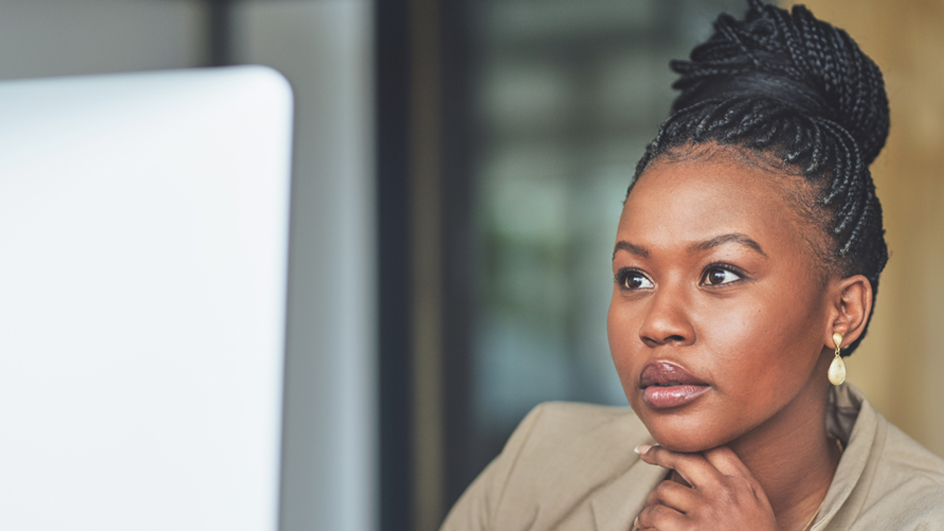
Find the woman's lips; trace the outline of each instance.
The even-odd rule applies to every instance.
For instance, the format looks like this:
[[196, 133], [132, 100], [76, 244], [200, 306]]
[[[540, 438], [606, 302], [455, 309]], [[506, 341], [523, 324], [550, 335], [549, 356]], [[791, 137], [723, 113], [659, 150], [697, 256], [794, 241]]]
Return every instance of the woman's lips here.
[[670, 386], [653, 386], [644, 388], [643, 401], [651, 407], [658, 409], [678, 407], [690, 403], [702, 395], [710, 389], [708, 386], [684, 385], [672, 385]]
[[649, 406], [657, 409], [678, 407], [692, 402], [707, 392], [711, 388], [708, 384], [677, 364], [665, 361], [658, 361], [647, 364], [643, 369], [640, 375], [639, 386], [643, 393], [643, 400]]

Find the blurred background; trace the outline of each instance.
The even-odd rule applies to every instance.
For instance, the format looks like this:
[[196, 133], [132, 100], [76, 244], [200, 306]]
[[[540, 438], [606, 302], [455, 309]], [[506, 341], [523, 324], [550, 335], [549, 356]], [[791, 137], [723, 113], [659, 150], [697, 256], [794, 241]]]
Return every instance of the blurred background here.
[[[63, 0], [0, 0], [0, 79], [259, 63], [282, 70], [295, 89], [296, 110], [288, 340], [285, 456], [294, 464], [283, 471], [283, 529], [431, 531], [474, 476], [494, 457], [513, 428], [531, 407], [548, 399], [626, 405], [606, 348], [605, 317], [611, 289], [610, 253], [623, 197], [638, 157], [667, 113], [672, 96], [667, 60], [681, 57], [710, 34], [710, 23], [721, 10], [741, 16], [744, 0]], [[932, 335], [944, 322], [944, 67], [944, 0], [810, 0], [805, 3], [819, 17], [846, 29], [884, 71], [892, 109], [892, 131], [887, 147], [872, 167], [884, 209], [892, 258], [885, 273], [870, 336], [848, 363], [850, 378], [888, 418], [938, 454], [944, 456], [944, 385], [944, 343]]]

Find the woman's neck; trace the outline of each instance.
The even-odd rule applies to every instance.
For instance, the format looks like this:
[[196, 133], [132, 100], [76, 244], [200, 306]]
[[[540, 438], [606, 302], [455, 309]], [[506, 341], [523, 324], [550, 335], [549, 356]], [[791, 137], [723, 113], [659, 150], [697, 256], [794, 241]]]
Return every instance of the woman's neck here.
[[780, 528], [784, 531], [804, 531], [822, 503], [832, 481], [841, 452], [833, 438], [827, 434], [824, 420], [827, 388], [823, 386], [818, 389], [811, 389], [798, 395], [791, 405], [778, 413], [778, 418], [773, 418], [731, 443], [731, 447], [760, 483], [772, 507]]

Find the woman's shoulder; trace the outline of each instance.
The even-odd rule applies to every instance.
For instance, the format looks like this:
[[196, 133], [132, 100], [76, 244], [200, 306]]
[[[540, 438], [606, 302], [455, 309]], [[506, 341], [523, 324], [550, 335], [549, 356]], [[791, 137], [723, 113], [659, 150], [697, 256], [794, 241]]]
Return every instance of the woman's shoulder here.
[[[470, 486], [451, 511], [442, 529], [450, 531], [492, 529], [587, 529], [593, 527], [594, 514], [589, 505], [592, 492], [598, 496], [640, 460], [633, 450], [637, 445], [652, 442], [650, 435], [630, 408], [562, 402], [540, 404], [528, 413], [509, 439], [501, 453]], [[639, 491], [648, 493], [652, 486], [640, 481]], [[620, 498], [620, 505], [627, 501]]]
[[939, 525], [944, 527], [944, 460], [921, 445], [894, 425], [888, 421], [884, 447], [881, 453], [881, 458], [877, 464], [874, 479], [876, 494], [902, 505], [912, 507], [915, 514], [933, 514]]
[[623, 455], [627, 453], [635, 458], [632, 450], [636, 445], [652, 441], [651, 437], [643, 424], [630, 408], [570, 402], [547, 402], [537, 406], [525, 417], [509, 440], [503, 453], [537, 452], [570, 453], [579, 448], [585, 453], [597, 449], [601, 451]]
[[612, 407], [564, 402], [550, 402], [535, 407], [520, 424], [497, 460], [507, 464], [506, 488], [524, 494], [528, 498], [537, 499], [547, 497], [551, 492], [554, 499], [569, 493], [577, 497], [612, 482], [640, 460], [634, 449], [637, 445], [645, 443], [653, 444], [653, 440], [643, 424], [629, 407]]
[[919, 529], [944, 530], [944, 460], [928, 450], [882, 416], [876, 413], [876, 436], [871, 441], [871, 451], [859, 484], [847, 503], [857, 514], [853, 529], [870, 529], [894, 521], [895, 528], [904, 530]]
[[881, 467], [910, 478], [932, 486], [939, 486], [944, 493], [944, 460], [924, 447], [887, 420], [887, 433], [882, 455]]

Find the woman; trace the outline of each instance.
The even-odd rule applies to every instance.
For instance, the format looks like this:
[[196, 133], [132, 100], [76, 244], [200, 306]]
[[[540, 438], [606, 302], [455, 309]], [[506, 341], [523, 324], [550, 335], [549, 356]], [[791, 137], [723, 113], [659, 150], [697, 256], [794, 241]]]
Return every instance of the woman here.
[[632, 410], [573, 404], [540, 405], [521, 423], [501, 454], [465, 492], [444, 523], [443, 530], [631, 529], [738, 529], [795, 531], [813, 529], [944, 529], [944, 463], [879, 416], [858, 391], [845, 383], [842, 357], [852, 353], [865, 335], [887, 253], [881, 211], [868, 168], [883, 146], [888, 132], [888, 106], [880, 71], [844, 32], [815, 19], [803, 6], [790, 12], [752, 0], [744, 21], [721, 15], [712, 38], [692, 51], [691, 61], [673, 63], [681, 95], [640, 162], [619, 223], [613, 257], [614, 287], [607, 329], [613, 359]]

